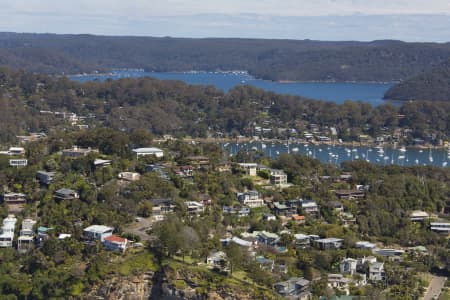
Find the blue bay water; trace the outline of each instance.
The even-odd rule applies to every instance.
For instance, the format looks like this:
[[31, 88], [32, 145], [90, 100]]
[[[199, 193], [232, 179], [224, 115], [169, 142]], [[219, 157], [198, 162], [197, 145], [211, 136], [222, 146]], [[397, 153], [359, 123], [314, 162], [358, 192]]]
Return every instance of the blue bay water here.
[[164, 80], [180, 80], [186, 83], [196, 85], [212, 85], [219, 89], [226, 91], [238, 85], [251, 85], [269, 91], [281, 94], [287, 94], [328, 101], [338, 103], [342, 103], [346, 100], [360, 101], [369, 103], [375, 106], [385, 103], [383, 99], [383, 94], [394, 84], [390, 83], [342, 83], [320, 82], [276, 82], [256, 79], [244, 72], [158, 72], [128, 71], [121, 70], [115, 71], [110, 74], [71, 76], [69, 78], [80, 81], [105, 80], [109, 78], [114, 79], [133, 77], [143, 77], [147, 76]]
[[432, 165], [438, 167], [445, 167], [449, 165], [450, 161], [450, 153], [442, 149], [422, 149], [412, 148], [402, 149], [366, 147], [351, 147], [340, 145], [320, 145], [297, 143], [292, 143], [288, 145], [284, 143], [258, 142], [253, 142], [249, 143], [229, 143], [221, 144], [221, 147], [234, 157], [239, 151], [249, 152], [250, 151], [258, 151], [269, 157], [275, 158], [284, 153], [294, 153], [303, 155], [318, 159], [323, 163], [329, 163], [338, 165], [344, 161], [363, 160], [380, 165], [388, 165], [392, 164], [404, 166], [423, 166]]

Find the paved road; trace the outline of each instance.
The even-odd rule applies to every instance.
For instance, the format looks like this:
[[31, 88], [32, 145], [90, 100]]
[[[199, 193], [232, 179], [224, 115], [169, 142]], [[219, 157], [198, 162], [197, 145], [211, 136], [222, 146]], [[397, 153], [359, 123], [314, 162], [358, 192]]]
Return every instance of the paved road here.
[[446, 281], [446, 277], [442, 277], [432, 276], [432, 278], [429, 286], [424, 298], [422, 299], [427, 300], [438, 299], [433, 297], [436, 295], [439, 296], [443, 287], [444, 287]]
[[125, 233], [131, 233], [140, 237], [142, 241], [149, 240], [151, 239], [149, 235], [146, 232], [151, 226], [153, 222], [154, 221], [150, 218], [143, 218], [136, 222], [131, 224], [125, 227], [124, 230]]

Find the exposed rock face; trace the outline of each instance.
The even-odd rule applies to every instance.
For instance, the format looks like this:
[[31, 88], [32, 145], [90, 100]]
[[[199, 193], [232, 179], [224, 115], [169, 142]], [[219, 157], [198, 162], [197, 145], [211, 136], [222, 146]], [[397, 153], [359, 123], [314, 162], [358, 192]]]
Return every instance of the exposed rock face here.
[[212, 288], [207, 282], [212, 278], [206, 278], [199, 274], [185, 269], [175, 270], [168, 268], [163, 268], [155, 273], [150, 272], [137, 276], [130, 277], [116, 276], [112, 276], [99, 285], [95, 286], [84, 299], [89, 300], [205, 300], [209, 299], [216, 300], [241, 300], [264, 299], [270, 300], [279, 298], [257, 293], [253, 286], [222, 283], [215, 283]]
[[150, 272], [138, 276], [126, 277], [115, 276], [107, 279], [100, 285], [94, 287], [84, 299], [113, 300], [147, 300], [150, 296], [152, 278], [154, 274]]

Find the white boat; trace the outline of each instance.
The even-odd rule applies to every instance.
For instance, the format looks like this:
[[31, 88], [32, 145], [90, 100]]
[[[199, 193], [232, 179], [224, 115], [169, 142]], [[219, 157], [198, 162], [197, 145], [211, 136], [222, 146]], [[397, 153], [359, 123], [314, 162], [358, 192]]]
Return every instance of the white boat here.
[[445, 167], [447, 166], [447, 162], [446, 161], [442, 163], [442, 166]]
[[405, 159], [405, 156], [403, 155], [401, 155], [397, 157], [399, 158], [397, 159], [401, 160]]
[[400, 152], [405, 153], [406, 151], [406, 149], [403, 145], [399, 150]]
[[295, 147], [291, 150], [294, 152], [298, 152], [299, 150], [299, 148], [297, 147]]
[[266, 144], [262, 143], [261, 146], [262, 149], [266, 149]]

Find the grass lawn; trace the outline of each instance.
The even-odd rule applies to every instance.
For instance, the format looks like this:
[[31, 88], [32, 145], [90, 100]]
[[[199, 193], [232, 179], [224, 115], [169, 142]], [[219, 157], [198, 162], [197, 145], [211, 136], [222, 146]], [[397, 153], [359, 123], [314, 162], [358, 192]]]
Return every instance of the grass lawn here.
[[147, 252], [143, 252], [138, 254], [125, 254], [123, 260], [118, 260], [112, 268], [115, 271], [122, 275], [127, 276], [141, 273], [149, 271], [156, 271], [157, 267], [154, 262], [154, 258], [152, 254]]
[[445, 291], [440, 295], [439, 300], [450, 300], [450, 293], [449, 291]]

